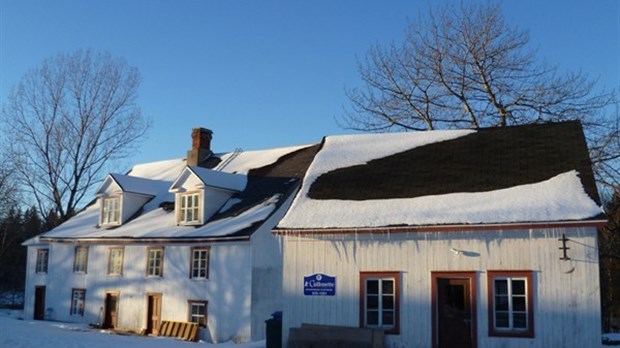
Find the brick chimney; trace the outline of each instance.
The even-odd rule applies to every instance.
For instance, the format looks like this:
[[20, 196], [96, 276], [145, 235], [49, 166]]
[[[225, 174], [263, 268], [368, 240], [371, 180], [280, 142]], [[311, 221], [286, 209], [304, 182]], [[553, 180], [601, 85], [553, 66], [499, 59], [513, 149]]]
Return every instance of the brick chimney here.
[[193, 128], [191, 136], [192, 138], [192, 149], [187, 152], [187, 164], [191, 166], [198, 166], [204, 162], [212, 153], [210, 148], [212, 137], [213, 132], [211, 130], [204, 128]]

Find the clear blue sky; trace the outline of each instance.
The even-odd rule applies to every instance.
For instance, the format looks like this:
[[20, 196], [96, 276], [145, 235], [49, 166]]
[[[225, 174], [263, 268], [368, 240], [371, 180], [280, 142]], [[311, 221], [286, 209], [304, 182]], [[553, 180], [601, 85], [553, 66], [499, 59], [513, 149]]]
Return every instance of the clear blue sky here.
[[[202, 126], [214, 130], [213, 148], [219, 153], [239, 147], [250, 150], [318, 142], [323, 135], [349, 133], [339, 127], [334, 120], [348, 103], [344, 89], [360, 85], [356, 62], [371, 45], [400, 39], [408, 19], [415, 19], [419, 12], [427, 13], [429, 6], [447, 1], [314, 0], [308, 1], [90, 0], [75, 1], [63, 0], [0, 0], [0, 102], [5, 103], [9, 91], [27, 71], [39, 65], [46, 57], [83, 48], [109, 51], [115, 56], [124, 56], [130, 64], [139, 68], [143, 79], [139, 92], [142, 111], [153, 119], [153, 126], [139, 153], [126, 161], [124, 170], [131, 163], [153, 161], [183, 157], [190, 146], [191, 127]], [[614, 89], [620, 88], [620, 0], [577, 1], [499, 0], [507, 21], [529, 31], [533, 46], [538, 48], [540, 57], [567, 70], [582, 70], [591, 76], [600, 78], [599, 85]]]

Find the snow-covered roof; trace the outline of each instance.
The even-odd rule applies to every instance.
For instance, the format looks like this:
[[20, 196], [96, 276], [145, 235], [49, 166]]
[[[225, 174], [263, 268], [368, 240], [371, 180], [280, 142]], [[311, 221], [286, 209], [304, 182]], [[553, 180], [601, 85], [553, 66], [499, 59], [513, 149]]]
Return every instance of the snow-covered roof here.
[[251, 169], [260, 168], [274, 163], [281, 157], [293, 152], [306, 148], [311, 145], [300, 145], [302, 146], [285, 147], [273, 149], [233, 152], [217, 155], [222, 161], [213, 169], [220, 171], [224, 171], [230, 173], [247, 174]]
[[542, 125], [475, 131], [436, 131], [327, 137], [307, 172], [300, 190], [287, 213], [278, 225], [279, 229], [367, 228], [410, 225], [415, 226], [457, 224], [485, 224], [582, 220], [596, 217], [602, 213], [589, 167], [580, 125], [568, 122], [568, 125]]
[[188, 176], [194, 175], [205, 186], [232, 191], [240, 192], [244, 189], [247, 183], [247, 175], [235, 174], [194, 166], [188, 166], [183, 171], [170, 188], [171, 192], [179, 189], [187, 179]]
[[[183, 238], [214, 238], [232, 236], [248, 236], [277, 209], [284, 200], [284, 193], [290, 194], [292, 184], [288, 180], [270, 181], [270, 185], [266, 185], [259, 179], [248, 180], [246, 173], [253, 169], [267, 167], [277, 162], [282, 157], [305, 147], [290, 147], [244, 153], [243, 157], [238, 154], [228, 159], [228, 165], [217, 171], [196, 167], [187, 168], [185, 159], [172, 160], [134, 165], [128, 175], [113, 174], [107, 178], [121, 187], [123, 191], [153, 195], [152, 199], [145, 204], [138, 215], [122, 225], [111, 229], [102, 228], [98, 226], [100, 210], [97, 203], [92, 204], [68, 221], [39, 237], [43, 238], [72, 239], [116, 239]], [[208, 185], [214, 183], [218, 186], [241, 192], [231, 198], [211, 219], [201, 226], [177, 226], [173, 212], [160, 208], [162, 203], [174, 201], [174, 195], [168, 191], [182, 173], [188, 171], [195, 174]], [[262, 189], [258, 194], [245, 191], [254, 190], [259, 184]], [[229, 154], [223, 154], [224, 161]], [[245, 174], [231, 174], [234, 171]], [[253, 187], [246, 187], [250, 181]], [[39, 242], [39, 238], [30, 241]], [[254, 152], [259, 156], [251, 156]]]
[[108, 192], [108, 187], [112, 186], [123, 192], [133, 193], [150, 196], [153, 196], [157, 194], [161, 191], [161, 183], [166, 181], [148, 179], [134, 176], [119, 174], [109, 174], [95, 194], [98, 196]]

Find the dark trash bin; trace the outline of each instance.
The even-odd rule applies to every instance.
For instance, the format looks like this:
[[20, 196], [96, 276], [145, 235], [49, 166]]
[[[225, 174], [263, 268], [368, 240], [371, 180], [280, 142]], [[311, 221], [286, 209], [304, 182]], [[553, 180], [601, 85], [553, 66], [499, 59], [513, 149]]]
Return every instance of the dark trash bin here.
[[272, 318], [265, 321], [266, 325], [266, 348], [282, 348], [282, 313], [283, 312], [280, 311], [272, 313]]

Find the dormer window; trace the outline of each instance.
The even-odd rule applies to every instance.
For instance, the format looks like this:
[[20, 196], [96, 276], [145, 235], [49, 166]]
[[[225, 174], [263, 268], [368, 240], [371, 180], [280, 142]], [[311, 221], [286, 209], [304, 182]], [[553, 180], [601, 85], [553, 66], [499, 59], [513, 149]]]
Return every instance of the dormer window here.
[[102, 204], [103, 204], [102, 219], [102, 225], [116, 225], [120, 224], [120, 197], [111, 197], [109, 198], [104, 198]]
[[200, 223], [200, 208], [199, 210], [200, 202], [200, 193], [197, 192], [195, 193], [182, 194], [180, 197], [180, 201], [181, 205], [179, 213], [179, 223], [184, 224], [193, 224]]
[[244, 190], [247, 183], [247, 175], [234, 174], [198, 167], [186, 167], [168, 190], [175, 194], [175, 217], [177, 225], [202, 225], [208, 222], [211, 217], [234, 195]]

